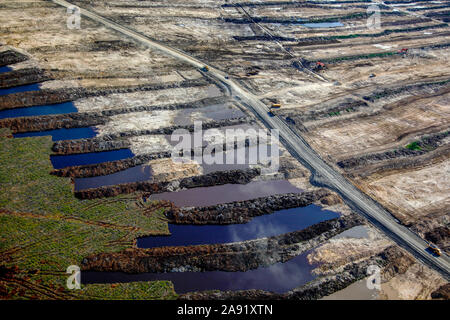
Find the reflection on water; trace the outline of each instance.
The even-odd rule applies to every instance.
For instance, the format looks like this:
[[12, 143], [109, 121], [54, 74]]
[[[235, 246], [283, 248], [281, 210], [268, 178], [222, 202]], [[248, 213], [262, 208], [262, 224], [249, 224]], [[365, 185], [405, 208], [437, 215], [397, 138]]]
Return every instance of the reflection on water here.
[[184, 293], [192, 291], [216, 290], [241, 290], [258, 289], [280, 293], [286, 292], [302, 285], [316, 278], [311, 273], [313, 267], [308, 263], [307, 258], [308, 251], [284, 263], [279, 263], [266, 267], [262, 267], [244, 272], [227, 272], [221, 271], [191, 272], [154, 273], [132, 274], [128, 274], [117, 272], [81, 272], [81, 279], [84, 284], [93, 283], [110, 283], [142, 281], [167, 280], [173, 282], [176, 293]]
[[237, 108], [230, 104], [217, 104], [200, 108], [184, 109], [176, 111], [176, 115], [174, 118], [174, 125], [190, 125], [194, 123], [194, 121], [206, 121], [213, 120], [218, 121], [228, 119], [237, 118], [245, 116], [244, 113]]
[[299, 193], [303, 191], [285, 180], [271, 180], [269, 181], [259, 181], [251, 182], [245, 185], [239, 184], [229, 184], [217, 186], [195, 188], [174, 192], [169, 192], [151, 195], [150, 200], [167, 200], [172, 201], [175, 205], [180, 207], [187, 206], [206, 206], [237, 201], [243, 201], [276, 194], [291, 193]]
[[326, 210], [321, 210], [321, 207], [314, 205], [310, 205], [306, 207], [302, 207], [280, 210], [270, 214], [255, 217], [249, 222], [245, 224], [217, 225], [183, 225], [169, 224], [170, 236], [150, 236], [137, 239], [137, 246], [140, 248], [148, 248], [166, 246], [175, 246], [222, 243], [236, 242], [273, 236], [304, 229], [314, 224], [327, 220], [340, 217], [338, 213]]
[[55, 169], [59, 169], [72, 166], [86, 165], [91, 164], [96, 164], [104, 162], [111, 161], [119, 160], [132, 157], [135, 155], [128, 149], [120, 149], [118, 150], [78, 154], [68, 155], [51, 155], [51, 161]]
[[98, 132], [95, 127], [83, 127], [81, 128], [76, 128], [64, 129], [66, 128], [45, 131], [33, 132], [18, 133], [14, 134], [15, 139], [16, 138], [33, 137], [38, 136], [52, 136], [53, 141], [65, 140], [82, 139], [91, 138], [95, 137]]
[[82, 178], [78, 178], [74, 179], [75, 185], [75, 191], [92, 188], [98, 188], [104, 186], [114, 185], [134, 182], [147, 181], [151, 178], [152, 174], [151, 166], [146, 165], [141, 165], [108, 175], [93, 177]]

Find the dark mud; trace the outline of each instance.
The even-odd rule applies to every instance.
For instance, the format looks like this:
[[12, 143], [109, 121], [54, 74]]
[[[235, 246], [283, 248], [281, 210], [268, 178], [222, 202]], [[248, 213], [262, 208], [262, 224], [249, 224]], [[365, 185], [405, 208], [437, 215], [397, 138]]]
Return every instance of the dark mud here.
[[75, 191], [78, 191], [86, 189], [99, 188], [99, 187], [108, 186], [127, 183], [136, 182], [146, 181], [150, 180], [153, 174], [151, 167], [147, 165], [140, 165], [119, 172], [104, 176], [81, 178], [74, 179], [74, 187]]

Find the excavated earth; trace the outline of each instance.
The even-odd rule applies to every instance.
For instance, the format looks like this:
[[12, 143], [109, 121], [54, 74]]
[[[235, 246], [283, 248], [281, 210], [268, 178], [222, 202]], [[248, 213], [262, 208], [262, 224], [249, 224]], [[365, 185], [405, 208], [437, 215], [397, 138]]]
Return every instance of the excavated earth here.
[[[194, 131], [194, 121], [203, 121], [203, 129], [264, 128], [261, 122], [230, 96], [228, 90], [205, 72], [144, 46], [89, 19], [81, 18], [81, 29], [67, 29], [67, 10], [49, 1], [39, 0], [33, 2], [11, 1], [0, 3], [0, 67], [8, 66], [12, 70], [0, 74], [0, 90], [39, 83], [39, 91], [18, 92], [0, 96], [0, 113], [20, 113], [28, 107], [42, 106], [58, 108], [64, 103], [70, 103], [77, 111], [0, 119], [0, 128], [9, 128], [13, 134], [39, 133], [47, 130], [95, 128], [95, 136], [54, 141], [53, 155], [68, 156], [130, 149], [133, 157], [94, 164], [70, 165], [50, 172], [58, 177], [75, 179], [107, 176], [140, 166], [151, 166], [153, 174], [150, 179], [74, 191], [77, 198], [90, 199], [135, 192], [147, 199], [151, 194], [230, 185], [246, 186], [250, 183], [284, 179], [303, 192], [278, 194], [209, 206], [179, 207], [167, 201], [142, 203], [150, 210], [164, 210], [167, 221], [177, 224], [224, 224], [246, 223], [258, 216], [272, 213], [278, 210], [315, 204], [342, 213], [340, 218], [322, 222], [301, 230], [272, 237], [227, 244], [141, 249], [135, 247], [114, 253], [100, 252], [80, 260], [83, 270], [129, 273], [187, 271], [245, 271], [286, 261], [308, 251], [308, 262], [318, 266], [314, 271], [318, 276], [308, 284], [282, 294], [258, 290], [193, 292], [182, 295], [181, 299], [317, 299], [336, 293], [367, 276], [367, 267], [376, 264], [382, 269], [382, 289], [378, 297], [385, 299], [448, 299], [448, 284], [440, 275], [421, 264], [350, 210], [334, 192], [312, 186], [309, 172], [280, 145], [280, 168], [277, 174], [265, 174], [262, 165], [204, 173], [201, 165], [194, 161], [178, 165], [170, 159], [172, 147], [167, 137], [179, 129]], [[73, 4], [92, 10], [113, 21], [187, 53], [223, 71], [266, 104], [280, 103], [282, 107], [272, 112], [300, 133], [324, 160], [385, 207], [402, 223], [421, 236], [450, 253], [449, 189], [450, 49], [448, 19], [449, 1], [385, 1], [380, 7], [380, 26], [368, 26], [367, 1], [277, 1], [237, 2], [204, 0], [140, 1], [72, 0]], [[368, 237], [338, 237], [359, 227], [368, 228]]]

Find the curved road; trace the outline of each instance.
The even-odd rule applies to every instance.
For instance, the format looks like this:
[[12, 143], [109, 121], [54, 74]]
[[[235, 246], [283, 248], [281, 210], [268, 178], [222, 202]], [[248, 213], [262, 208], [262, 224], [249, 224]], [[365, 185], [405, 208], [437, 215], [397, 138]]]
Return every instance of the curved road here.
[[[426, 251], [427, 243], [417, 235], [398, 223], [391, 215], [377, 203], [358, 189], [338, 172], [324, 162], [320, 157], [299, 134], [294, 131], [278, 117], [269, 117], [268, 108], [254, 95], [241, 87], [223, 72], [196, 59], [174, 48], [158, 43], [144, 35], [102, 17], [91, 10], [80, 8], [81, 15], [89, 18], [125, 35], [151, 48], [155, 49], [198, 68], [208, 65], [210, 75], [228, 87], [233, 97], [248, 108], [270, 129], [278, 129], [280, 139], [291, 153], [294, 156], [312, 171], [316, 179], [320, 180], [321, 184], [326, 185], [340, 194], [349, 206], [363, 215], [399, 245], [405, 248], [420, 260], [438, 271], [448, 280], [450, 279], [450, 259], [445, 253], [440, 257], [435, 257]], [[62, 0], [49, 0], [64, 7], [72, 7], [72, 3]]]

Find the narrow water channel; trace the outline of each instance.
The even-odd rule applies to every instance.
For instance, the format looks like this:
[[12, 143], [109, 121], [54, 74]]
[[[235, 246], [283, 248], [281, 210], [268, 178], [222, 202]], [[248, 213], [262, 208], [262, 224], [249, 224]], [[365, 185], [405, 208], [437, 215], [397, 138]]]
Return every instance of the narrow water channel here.
[[167, 246], [177, 246], [236, 242], [274, 236], [303, 229], [320, 222], [340, 217], [338, 213], [326, 210], [322, 210], [320, 206], [310, 205], [309, 206], [280, 210], [270, 214], [254, 217], [250, 222], [243, 224], [219, 225], [183, 225], [169, 224], [170, 236], [150, 236], [137, 239], [137, 246], [140, 248], [149, 248]]
[[172, 201], [175, 205], [180, 207], [199, 206], [207, 206], [237, 201], [243, 201], [276, 194], [291, 193], [300, 193], [302, 190], [294, 186], [286, 180], [270, 180], [268, 181], [255, 181], [244, 185], [238, 184], [229, 184], [217, 186], [195, 188], [174, 192], [169, 192], [151, 195], [149, 200], [165, 200]]
[[115, 283], [141, 281], [167, 280], [173, 282], [176, 293], [183, 293], [195, 291], [214, 290], [242, 290], [257, 289], [281, 293], [286, 292], [307, 283], [315, 278], [311, 271], [315, 268], [307, 262], [308, 251], [284, 263], [277, 263], [273, 265], [243, 272], [226, 272], [222, 271], [192, 272], [152, 273], [130, 274], [118, 272], [81, 272], [81, 280], [83, 284], [96, 283]]
[[67, 167], [83, 165], [94, 164], [111, 161], [120, 160], [133, 157], [135, 155], [128, 149], [121, 149], [117, 150], [100, 152], [87, 153], [66, 155], [52, 155], [50, 158], [54, 168], [59, 169]]
[[47, 115], [56, 114], [61, 114], [74, 113], [78, 111], [72, 102], [67, 102], [65, 103], [36, 106], [20, 108], [9, 109], [0, 111], [0, 119], [9, 118], [13, 118], [31, 116]]
[[92, 188], [97, 188], [105, 186], [115, 185], [134, 182], [148, 181], [152, 176], [152, 170], [150, 166], [146, 165], [140, 165], [119, 172], [108, 175], [94, 177], [80, 178], [75, 178], [74, 181], [75, 186], [74, 187], [76, 191]]

